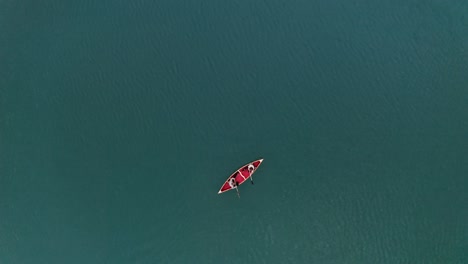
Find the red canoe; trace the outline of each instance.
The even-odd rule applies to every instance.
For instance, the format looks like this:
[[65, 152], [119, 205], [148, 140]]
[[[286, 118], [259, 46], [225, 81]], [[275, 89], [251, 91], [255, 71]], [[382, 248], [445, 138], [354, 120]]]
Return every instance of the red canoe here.
[[249, 179], [261, 164], [263, 161], [263, 159], [259, 159], [246, 164], [237, 170], [232, 174], [229, 177], [224, 183], [220, 189], [218, 193], [219, 194], [223, 193], [232, 189], [235, 189], [235, 186], [232, 181], [236, 181], [238, 186], [245, 182], [248, 178]]

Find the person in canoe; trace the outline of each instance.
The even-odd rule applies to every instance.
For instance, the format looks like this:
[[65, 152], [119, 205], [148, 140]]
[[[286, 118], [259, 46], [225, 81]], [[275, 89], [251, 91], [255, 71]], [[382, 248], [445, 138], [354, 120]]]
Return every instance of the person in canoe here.
[[238, 187], [238, 183], [236, 179], [234, 178], [236, 177], [232, 177], [229, 181], [230, 182], [228, 182], [232, 190], [233, 189], [235, 188], [237, 192], [238, 197], [240, 198], [240, 196], [239, 191], [237, 187]]
[[253, 177], [252, 175], [254, 171], [255, 167], [253, 164], [249, 164], [247, 168], [249, 173], [250, 178], [252, 185], [254, 184], [253, 180], [252, 176]]
[[238, 183], [235, 179], [235, 177], [232, 177], [229, 181], [229, 186], [230, 184], [231, 188], [237, 188], [238, 184]]
[[249, 174], [253, 174], [251, 173], [253, 172], [255, 168], [254, 165], [250, 164], [249, 163], [248, 168]]

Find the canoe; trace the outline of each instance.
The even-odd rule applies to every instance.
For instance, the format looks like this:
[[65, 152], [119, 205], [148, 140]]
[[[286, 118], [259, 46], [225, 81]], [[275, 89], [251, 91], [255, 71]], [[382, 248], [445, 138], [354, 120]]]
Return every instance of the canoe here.
[[243, 183], [252, 176], [261, 164], [263, 161], [263, 159], [259, 159], [248, 163], [241, 167], [229, 176], [220, 189], [218, 193], [219, 194], [226, 192], [230, 190], [235, 189], [235, 185], [233, 183], [234, 179], [237, 183], [237, 187]]

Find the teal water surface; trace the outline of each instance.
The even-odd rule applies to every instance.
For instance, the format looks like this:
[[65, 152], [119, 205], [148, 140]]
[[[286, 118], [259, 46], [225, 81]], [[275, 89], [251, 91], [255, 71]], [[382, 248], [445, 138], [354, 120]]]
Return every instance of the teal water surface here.
[[[366, 263], [457, 264], [468, 263], [468, 213], [466, 208], [468, 179], [468, 16], [468, 2], [462, 0], [448, 1], [341, 1], [165, 1], [7, 1], [0, 1], [0, 213], [0, 263]], [[216, 194], [222, 183], [238, 167], [262, 156], [265, 160], [255, 175], [255, 185], [241, 185], [239, 200], [234, 192]]]

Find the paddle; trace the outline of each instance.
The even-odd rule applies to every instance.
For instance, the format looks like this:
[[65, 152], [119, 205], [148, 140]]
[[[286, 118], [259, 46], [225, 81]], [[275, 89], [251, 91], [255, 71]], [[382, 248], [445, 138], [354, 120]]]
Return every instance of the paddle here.
[[254, 185], [253, 178], [252, 174], [250, 177], [251, 183], [253, 185]]
[[238, 198], [240, 198], [240, 194], [237, 186], [235, 188], [237, 192]]

